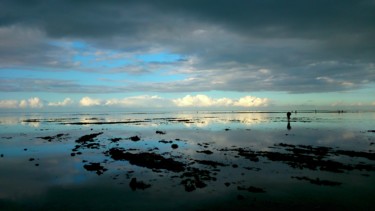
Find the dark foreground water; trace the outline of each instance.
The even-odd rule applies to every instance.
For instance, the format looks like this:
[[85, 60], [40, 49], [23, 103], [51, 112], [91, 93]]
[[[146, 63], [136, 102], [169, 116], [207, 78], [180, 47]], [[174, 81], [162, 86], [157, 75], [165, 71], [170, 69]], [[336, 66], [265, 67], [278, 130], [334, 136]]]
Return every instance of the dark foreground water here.
[[182, 113], [99, 113], [93, 114], [71, 113], [48, 113], [26, 114], [2, 113], [0, 119], [0, 210], [204, 210], [253, 209], [264, 210], [287, 209], [323, 209], [368, 210], [374, 208], [375, 184], [375, 113], [293, 113], [291, 121], [287, 122], [286, 113], [244, 113], [186, 112]]

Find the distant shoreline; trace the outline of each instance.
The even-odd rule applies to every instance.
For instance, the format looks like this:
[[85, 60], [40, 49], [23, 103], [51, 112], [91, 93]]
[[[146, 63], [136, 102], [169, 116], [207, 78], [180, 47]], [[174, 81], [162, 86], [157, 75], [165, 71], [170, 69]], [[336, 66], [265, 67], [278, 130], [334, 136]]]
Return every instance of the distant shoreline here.
[[0, 111], [0, 115], [5, 114], [9, 115], [12, 114], [22, 114], [26, 115], [35, 114], [57, 114], [80, 115], [109, 115], [114, 113], [133, 114], [153, 114], [188, 113], [188, 114], [193, 113], [198, 114], [196, 113], [207, 114], [216, 114], [235, 113], [242, 114], [240, 113], [248, 114], [255, 113], [253, 114], [265, 113], [263, 114], [272, 113], [283, 113], [290, 112], [299, 114], [308, 113], [336, 113], [340, 114], [347, 113], [374, 113], [375, 111], [367, 110], [309, 110], [281, 110], [259, 111], [238, 111], [224, 110], [220, 111], [198, 110], [187, 110], [165, 111], [119, 111], [121, 110], [115, 111], [108, 111], [102, 110], [104, 111], [70, 111], [72, 112], [64, 111]]

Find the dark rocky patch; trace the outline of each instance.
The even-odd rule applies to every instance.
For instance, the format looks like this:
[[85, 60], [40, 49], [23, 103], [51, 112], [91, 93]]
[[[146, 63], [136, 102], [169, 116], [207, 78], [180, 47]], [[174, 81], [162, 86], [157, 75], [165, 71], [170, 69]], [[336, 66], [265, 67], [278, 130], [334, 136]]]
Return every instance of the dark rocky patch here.
[[375, 130], [368, 130], [368, 132], [374, 132], [375, 134]]
[[167, 121], [173, 122], [177, 122], [190, 123], [194, 123], [194, 121], [187, 119], [170, 119]]
[[280, 146], [286, 148], [286, 150], [294, 153], [295, 154], [311, 154], [317, 156], [319, 159], [323, 158], [329, 154], [333, 149], [329, 147], [316, 147], [305, 145], [294, 145], [279, 143], [281, 144], [279, 144], [275, 146]]
[[1, 158], [4, 157], [4, 154], [1, 154], [0, 156]]
[[149, 152], [154, 151], [156, 151], [160, 149], [157, 147], [153, 147], [155, 148], [148, 149]]
[[160, 130], [156, 131], [156, 134], [165, 135], [167, 133], [164, 131], [158, 131]]
[[108, 170], [102, 166], [101, 165], [100, 163], [94, 163], [90, 162], [89, 164], [85, 164], [84, 167], [87, 171], [96, 171], [97, 174], [100, 175], [104, 173], [104, 172]]
[[165, 144], [169, 143], [173, 143], [173, 141], [160, 140], [159, 143], [164, 143]]
[[85, 147], [91, 149], [99, 149], [100, 148], [100, 144], [98, 143], [88, 143], [90, 144], [86, 144]]
[[[95, 140], [93, 139], [100, 135], [104, 133], [102, 132], [98, 132], [100, 133], [95, 133], [87, 135], [85, 135], [76, 140], [77, 145], [74, 146], [76, 147], [72, 149], [73, 152], [77, 152], [78, 150], [82, 148], [83, 149], [87, 148], [90, 149], [98, 149], [100, 148], [100, 144], [94, 142]], [[77, 154], [82, 154], [80, 153], [71, 153], [71, 156], [75, 156]], [[92, 143], [93, 141], [94, 143]]]
[[353, 157], [363, 157], [372, 160], [374, 159], [374, 153], [361, 152], [341, 150], [335, 150], [331, 148], [327, 147], [315, 147], [303, 145], [295, 145], [285, 144], [281, 143], [276, 145], [284, 148], [288, 153], [274, 152], [257, 152], [258, 156], [262, 156], [267, 158], [272, 161], [277, 161], [284, 162], [293, 168], [301, 168], [299, 169], [307, 168], [313, 170], [317, 170], [328, 171], [338, 173], [342, 173], [345, 171], [360, 170], [373, 171], [375, 170], [375, 166], [370, 164], [364, 164], [362, 163], [353, 165], [341, 163], [340, 162], [326, 159], [327, 157], [332, 155], [335, 156], [343, 155]]
[[224, 164], [219, 162], [207, 160], [196, 160], [194, 161], [200, 164], [205, 165], [206, 165], [216, 168], [218, 166], [227, 166]]
[[92, 142], [95, 140], [93, 139], [100, 135], [104, 133], [102, 132], [98, 132], [100, 133], [95, 133], [87, 135], [85, 135], [76, 140], [76, 143], [82, 143], [84, 144], [88, 142]]
[[134, 136], [127, 138], [130, 139], [130, 140], [135, 142], [140, 141], [140, 137], [138, 136]]
[[42, 121], [39, 119], [25, 119], [27, 120], [23, 120], [23, 122], [29, 123], [40, 122]]
[[147, 184], [142, 181], [137, 181], [137, 179], [136, 178], [132, 178], [129, 184], [130, 188], [134, 191], [138, 189], [145, 190], [143, 189], [149, 188], [152, 186], [149, 184]]
[[195, 151], [198, 153], [202, 153], [207, 154], [210, 155], [208, 154], [213, 154], [213, 152], [209, 150], [204, 150], [200, 151]]
[[279, 161], [284, 162], [293, 168], [301, 168], [299, 169], [307, 168], [313, 170], [321, 170], [334, 172], [338, 173], [342, 173], [345, 170], [352, 170], [353, 168], [349, 166], [335, 161], [327, 160], [319, 160], [317, 159], [313, 156], [298, 154], [291, 154], [276, 152], [261, 152], [261, 155], [267, 158], [272, 161]]
[[180, 172], [184, 170], [185, 170], [185, 165], [183, 163], [176, 161], [171, 158], [165, 158], [162, 156], [158, 154], [146, 152], [143, 152], [135, 154], [128, 152], [127, 153], [125, 149], [119, 148], [112, 148], [106, 152], [104, 153], [107, 155], [111, 157], [112, 159], [117, 160], [125, 160], [129, 161], [130, 164], [148, 168], [153, 169], [164, 169], [175, 172]]
[[85, 120], [101, 120], [98, 118], [94, 117], [92, 118], [85, 118]]
[[361, 157], [366, 158], [370, 160], [375, 160], [375, 153], [361, 152], [354, 151], [342, 150], [338, 150], [334, 152], [341, 155], [345, 155], [351, 157]]
[[178, 145], [176, 144], [172, 144], [171, 147], [173, 149], [177, 149], [178, 147]]
[[111, 138], [110, 141], [114, 143], [118, 142], [123, 139], [121, 138]]
[[319, 178], [313, 179], [309, 178], [304, 176], [305, 177], [292, 177], [294, 176], [290, 177], [298, 180], [303, 180], [308, 181], [312, 184], [324, 186], [338, 186], [342, 184], [343, 183], [333, 181], [325, 180], [320, 180]]
[[186, 172], [183, 173], [180, 178], [182, 178], [181, 184], [184, 185], [185, 189], [185, 191], [190, 192], [194, 191], [197, 188], [203, 188], [207, 186], [207, 184], [203, 181], [216, 181], [216, 178], [211, 176], [210, 173], [210, 171], [197, 169], [198, 168], [194, 168], [188, 167]]
[[197, 145], [205, 148], [209, 148], [207, 147], [211, 144], [209, 143], [198, 143]]
[[248, 159], [254, 162], [258, 162], [259, 160], [258, 156], [256, 155], [258, 154], [250, 150], [245, 150], [241, 148], [239, 148], [238, 151], [238, 155], [246, 158], [247, 159]]
[[252, 186], [246, 187], [242, 186], [238, 186], [237, 189], [242, 191], [246, 191], [254, 193], [265, 193], [266, 191], [261, 188], [256, 187]]

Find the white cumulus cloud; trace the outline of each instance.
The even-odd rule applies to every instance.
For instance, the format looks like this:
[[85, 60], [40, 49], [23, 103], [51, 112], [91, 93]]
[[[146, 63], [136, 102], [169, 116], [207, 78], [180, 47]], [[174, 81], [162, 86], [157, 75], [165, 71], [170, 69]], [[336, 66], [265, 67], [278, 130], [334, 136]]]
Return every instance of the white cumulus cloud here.
[[4, 108], [10, 109], [23, 108], [43, 108], [44, 106], [44, 101], [38, 97], [33, 97], [33, 98], [18, 100], [12, 100], [8, 99], [4, 100], [0, 100], [0, 108], [6, 109]]
[[63, 101], [59, 102], [51, 102], [47, 104], [50, 106], [64, 106], [71, 105], [73, 102], [73, 100], [69, 98], [65, 98]]
[[187, 96], [173, 100], [173, 101], [177, 106], [184, 107], [195, 106], [200, 107], [204, 107], [211, 106], [213, 103], [213, 99], [205, 95], [198, 95], [194, 96], [188, 95]]
[[27, 100], [21, 100], [19, 104], [19, 107], [22, 108], [26, 108], [28, 105]]
[[37, 97], [32, 97], [34, 98], [31, 98], [27, 100], [24, 100], [26, 99], [20, 101], [18, 105], [19, 108], [42, 108], [44, 105], [43, 100], [41, 100], [41, 99]]
[[233, 104], [234, 106], [247, 107], [261, 107], [268, 106], [269, 100], [268, 98], [260, 98], [252, 96], [246, 96], [241, 98]]
[[211, 98], [205, 95], [196, 95], [194, 96], [188, 95], [184, 97], [172, 100], [175, 104], [176, 106], [183, 107], [214, 107], [223, 106], [227, 107], [228, 106], [249, 107], [255, 107], [268, 106], [269, 100], [268, 98], [261, 98], [250, 96], [246, 96], [237, 100], [228, 98], [222, 98], [214, 99], [216, 98]]
[[43, 102], [40, 98], [36, 97], [32, 98], [31, 97], [28, 101], [28, 106], [32, 108], [42, 108], [44, 106]]
[[17, 100], [0, 100], [0, 108], [17, 108], [19, 103], [18, 102]]
[[94, 99], [89, 97], [84, 97], [80, 100], [79, 104], [82, 106], [95, 106], [102, 105], [102, 100], [98, 99]]
[[142, 96], [137, 96], [129, 97], [121, 99], [113, 99], [107, 100], [105, 101], [105, 105], [110, 106], [115, 106], [134, 107], [163, 107], [170, 106], [171, 104], [170, 100], [165, 99], [158, 96], [140, 95]]

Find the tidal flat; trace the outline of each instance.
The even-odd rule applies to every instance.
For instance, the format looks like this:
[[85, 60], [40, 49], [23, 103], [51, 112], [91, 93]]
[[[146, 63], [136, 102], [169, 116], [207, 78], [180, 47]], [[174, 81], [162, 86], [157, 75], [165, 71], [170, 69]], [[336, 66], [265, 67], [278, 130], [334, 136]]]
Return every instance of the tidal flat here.
[[0, 113], [0, 210], [186, 210], [244, 210], [305, 209], [309, 210], [324, 209], [372, 209], [375, 190], [375, 112], [304, 112], [292, 113], [289, 123], [285, 112], [194, 112], [131, 113], [121, 112], [85, 113]]

